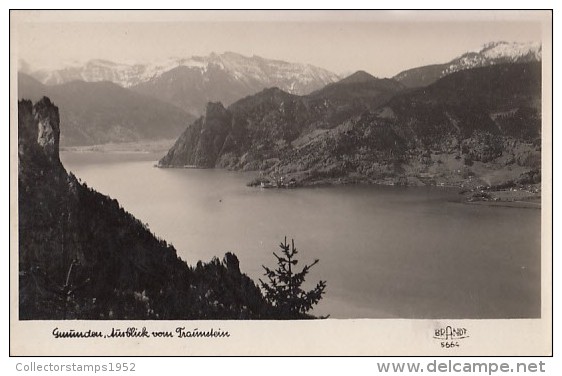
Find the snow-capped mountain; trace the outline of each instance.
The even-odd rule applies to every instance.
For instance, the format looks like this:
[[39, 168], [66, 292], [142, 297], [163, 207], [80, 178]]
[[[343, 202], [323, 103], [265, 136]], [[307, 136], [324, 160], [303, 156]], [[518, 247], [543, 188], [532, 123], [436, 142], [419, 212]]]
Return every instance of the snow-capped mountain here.
[[[222, 54], [212, 53], [208, 56], [195, 56], [187, 58], [172, 58], [147, 64], [127, 64], [98, 59], [88, 61], [84, 64], [67, 66], [63, 68], [54, 70], [37, 70], [29, 73], [44, 84], [51, 85], [64, 83], [75, 80], [80, 80], [88, 82], [105, 81], [110, 81], [125, 87], [131, 87], [154, 79], [166, 72], [178, 67], [185, 67], [197, 70], [203, 75], [208, 72], [210, 68], [218, 68], [230, 74], [236, 79], [243, 82], [262, 81], [267, 87], [276, 86], [285, 91], [296, 94], [304, 94], [339, 79], [337, 75], [324, 69], [307, 64], [293, 63], [277, 60], [266, 59], [258, 56], [247, 57], [233, 52], [226, 52]], [[26, 67], [28, 72], [27, 64], [22, 62]]]
[[206, 57], [194, 57], [184, 60], [180, 60], [178, 66], [159, 75], [147, 81], [135, 85], [130, 88], [139, 93], [154, 97], [172, 104], [194, 115], [201, 115], [208, 102], [220, 102], [227, 106], [244, 97], [255, 94], [266, 88], [277, 87], [284, 91], [294, 94], [307, 94], [339, 79], [336, 75], [323, 69], [309, 65], [289, 63], [282, 61], [264, 59], [258, 56], [248, 57], [231, 52], [222, 54], [212, 54]]
[[187, 58], [172, 58], [148, 64], [129, 64], [117, 63], [105, 60], [91, 60], [81, 65], [74, 65], [55, 70], [37, 70], [28, 73], [35, 78], [48, 86], [78, 80], [89, 82], [109, 81], [119, 85], [173, 104], [193, 114], [200, 114], [208, 101], [219, 101], [227, 105], [245, 96], [250, 95], [269, 87], [277, 87], [287, 92], [300, 95], [307, 94], [339, 79], [337, 75], [324, 69], [307, 64], [293, 63], [277, 60], [266, 59], [258, 56], [247, 57], [233, 52], [226, 52], [221, 54], [212, 53], [207, 56], [195, 56]]
[[230, 74], [236, 80], [250, 84], [261, 82], [267, 87], [277, 87], [287, 92], [300, 95], [306, 94], [327, 84], [339, 80], [338, 76], [330, 71], [307, 64], [293, 63], [277, 60], [266, 59], [258, 56], [247, 57], [233, 52], [226, 52], [222, 54], [213, 53], [205, 57], [195, 57], [178, 61], [178, 66], [181, 66], [200, 69], [203, 74], [208, 73], [211, 68], [218, 68]]
[[404, 71], [395, 76], [394, 79], [409, 87], [415, 87], [426, 86], [449, 74], [466, 69], [481, 67], [498, 64], [531, 62], [536, 61], [541, 61], [542, 48], [540, 42], [509, 42], [502, 41], [485, 44], [479, 51], [468, 52], [458, 57], [447, 63], [419, 67]]
[[138, 82], [140, 75], [149, 67], [145, 65], [138, 65], [120, 64], [105, 60], [97, 59], [91, 60], [83, 64], [76, 63], [72, 65], [68, 65], [63, 68], [52, 70], [39, 70], [27, 72], [32, 76], [44, 84], [49, 85], [57, 85], [78, 80], [88, 82], [110, 81], [124, 87], [127, 87]]

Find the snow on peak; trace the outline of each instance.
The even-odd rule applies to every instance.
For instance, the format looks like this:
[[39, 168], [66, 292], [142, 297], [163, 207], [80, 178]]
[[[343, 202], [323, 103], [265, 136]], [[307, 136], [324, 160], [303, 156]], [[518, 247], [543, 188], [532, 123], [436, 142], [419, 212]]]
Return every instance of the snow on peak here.
[[537, 60], [540, 60], [542, 49], [540, 42], [508, 42], [503, 41], [499, 42], [494, 42], [484, 45], [480, 53], [489, 59], [499, 59], [506, 58], [515, 59], [524, 57], [529, 55], [533, 57]]
[[144, 64], [124, 63], [118, 63], [101, 59], [90, 60], [85, 63], [67, 65], [60, 69], [36, 71], [34, 76], [45, 84], [57, 84], [77, 79], [88, 81], [111, 81], [125, 87], [131, 87], [151, 80], [177, 67], [185, 67], [197, 70], [203, 75], [207, 74], [210, 68], [223, 70], [237, 80], [248, 83], [257, 81], [265, 83], [270, 86], [278, 86], [296, 93], [302, 92], [307, 84], [320, 81], [325, 84], [339, 80], [338, 76], [326, 70], [310, 65], [266, 59], [258, 56], [249, 57], [233, 52], [228, 51], [223, 53], [212, 52], [207, 56], [173, 57]]
[[501, 63], [511, 63], [535, 61], [540, 61], [542, 49], [540, 42], [515, 42], [497, 41], [484, 44], [480, 50], [466, 53], [448, 63], [441, 75], [442, 76], [462, 70]]

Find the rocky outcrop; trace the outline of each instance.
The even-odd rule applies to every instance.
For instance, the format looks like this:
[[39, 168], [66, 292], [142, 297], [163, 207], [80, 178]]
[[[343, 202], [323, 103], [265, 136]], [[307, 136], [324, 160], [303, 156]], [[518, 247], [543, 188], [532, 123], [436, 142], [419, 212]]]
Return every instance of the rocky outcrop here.
[[223, 151], [226, 139], [230, 130], [232, 117], [222, 104], [210, 102], [206, 107], [205, 116], [199, 119], [188, 128], [176, 142], [174, 146], [160, 162], [160, 165], [175, 165], [179, 166], [192, 165], [199, 167], [214, 167], [221, 152]]
[[89, 82], [75, 81], [59, 85], [44, 85], [27, 75], [20, 73], [18, 77], [18, 98], [35, 101], [47, 96], [60, 106], [60, 141], [63, 146], [90, 145], [97, 144], [142, 141], [151, 141], [176, 138], [186, 126], [194, 117], [174, 106], [154, 98], [142, 95], [109, 82]]
[[367, 110], [372, 109], [404, 88], [399, 83], [386, 79], [378, 79], [364, 72], [327, 86], [307, 96], [296, 96], [276, 88], [269, 88], [255, 95], [241, 99], [225, 109], [222, 105], [211, 103], [207, 106], [205, 115], [190, 125], [159, 163], [160, 167], [173, 167], [192, 166], [204, 168], [221, 167], [236, 169], [255, 170], [266, 169], [294, 143], [312, 132], [332, 129], [342, 122]]
[[[259, 289], [252, 280], [240, 271], [239, 262], [235, 255], [228, 253], [222, 262], [215, 258], [209, 263], [198, 262], [194, 269], [177, 257], [177, 251], [165, 241], [154, 236], [143, 223], [124, 210], [117, 201], [101, 194], [82, 184], [72, 174], [68, 174], [60, 162], [58, 145], [59, 129], [58, 108], [46, 97], [34, 105], [29, 101], [20, 101], [18, 105], [19, 166], [18, 183], [19, 265], [19, 318], [23, 320], [54, 319], [229, 319], [268, 318], [271, 312]], [[223, 113], [218, 106], [210, 106], [210, 120]], [[215, 129], [211, 120], [208, 126]]]
[[194, 159], [194, 164], [200, 166], [213, 166], [222, 150], [227, 136], [230, 130], [231, 122], [231, 114], [225, 109], [221, 103], [211, 103], [207, 104], [204, 118], [198, 144], [195, 150]]
[[37, 123], [38, 134], [37, 137], [37, 144], [44, 150], [45, 154], [50, 161], [55, 162], [59, 162], [59, 150], [60, 130], [59, 123], [60, 121], [58, 108], [52, 104], [48, 97], [43, 97], [40, 101], [35, 104], [33, 108], [33, 115]]

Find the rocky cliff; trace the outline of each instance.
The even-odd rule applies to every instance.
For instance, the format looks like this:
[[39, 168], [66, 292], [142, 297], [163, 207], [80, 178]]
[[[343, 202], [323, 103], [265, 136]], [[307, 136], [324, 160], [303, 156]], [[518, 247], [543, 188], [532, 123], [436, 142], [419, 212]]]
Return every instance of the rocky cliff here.
[[255, 95], [241, 99], [225, 109], [221, 104], [214, 103], [207, 106], [205, 115], [188, 127], [159, 164], [163, 167], [192, 165], [199, 167], [223, 167], [235, 169], [256, 170], [265, 169], [276, 163], [284, 152], [305, 142], [308, 138], [319, 135], [339, 125], [343, 121], [364, 111], [376, 108], [395, 94], [404, 89], [402, 85], [392, 80], [376, 78], [363, 72], [363, 74], [355, 74], [344, 80], [329, 85], [322, 89], [305, 96], [298, 96], [283, 91], [278, 88], [269, 88]]
[[65, 171], [59, 159], [58, 148], [60, 130], [58, 108], [47, 98], [43, 98], [34, 105], [29, 101], [20, 101], [18, 107], [18, 152], [19, 172], [18, 176], [19, 266], [19, 318], [24, 320], [51, 319], [235, 319], [271, 317], [260, 291], [250, 278], [240, 272], [239, 263], [235, 255], [228, 253], [222, 262], [215, 258], [209, 263], [198, 262], [196, 267], [190, 267], [178, 257], [174, 248], [152, 234], [145, 225], [124, 210], [118, 202], [93, 190]]

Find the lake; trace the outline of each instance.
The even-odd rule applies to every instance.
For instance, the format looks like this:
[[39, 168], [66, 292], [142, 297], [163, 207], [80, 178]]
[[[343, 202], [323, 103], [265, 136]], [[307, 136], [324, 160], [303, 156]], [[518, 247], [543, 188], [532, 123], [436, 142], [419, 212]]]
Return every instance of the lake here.
[[161, 154], [77, 152], [61, 152], [61, 159], [66, 168], [91, 187], [118, 200], [123, 207], [149, 226], [152, 232], [174, 245], [182, 259], [193, 265], [199, 260], [208, 261], [214, 256], [222, 258], [227, 251], [233, 251], [240, 260], [241, 270], [256, 281], [264, 276], [262, 265], [275, 266], [274, 252], [284, 237], [293, 238], [299, 251], [299, 265], [320, 259], [307, 278], [309, 288], [320, 279], [327, 281], [326, 294], [313, 313], [338, 318], [503, 318], [540, 317], [540, 210], [463, 204], [456, 191], [440, 188], [415, 188], [355, 185], [284, 190], [250, 188], [245, 185], [255, 174], [214, 170], [192, 169], [161, 169], [153, 167]]

